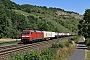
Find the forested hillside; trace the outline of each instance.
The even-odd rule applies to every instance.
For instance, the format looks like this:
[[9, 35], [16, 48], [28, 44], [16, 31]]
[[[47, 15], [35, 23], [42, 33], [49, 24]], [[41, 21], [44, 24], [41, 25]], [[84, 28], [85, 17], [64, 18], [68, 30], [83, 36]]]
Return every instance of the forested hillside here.
[[64, 32], [77, 33], [78, 31], [78, 27], [79, 21], [84, 17], [80, 15], [78, 13], [69, 11], [65, 11], [62, 9], [58, 8], [54, 8], [50, 7], [48, 8], [45, 6], [38, 6], [26, 4], [22, 5], [17, 4], [9, 0], [0, 0], [0, 38], [20, 38], [22, 30], [29, 30], [27, 29], [40, 30], [51, 31]]

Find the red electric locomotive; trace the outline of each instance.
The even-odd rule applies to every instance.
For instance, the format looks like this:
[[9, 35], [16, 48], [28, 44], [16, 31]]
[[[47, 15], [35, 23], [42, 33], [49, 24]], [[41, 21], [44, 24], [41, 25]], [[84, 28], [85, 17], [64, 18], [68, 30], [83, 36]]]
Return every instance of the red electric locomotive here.
[[22, 34], [21, 42], [25, 43], [30, 42], [37, 40], [43, 39], [44, 37], [44, 35], [42, 31], [30, 30], [24, 30], [23, 29]]

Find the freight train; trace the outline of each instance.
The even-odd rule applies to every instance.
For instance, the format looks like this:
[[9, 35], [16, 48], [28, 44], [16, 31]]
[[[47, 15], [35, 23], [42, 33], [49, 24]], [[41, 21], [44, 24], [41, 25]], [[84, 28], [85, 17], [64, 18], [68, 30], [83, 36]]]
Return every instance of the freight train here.
[[22, 33], [21, 38], [21, 42], [25, 43], [30, 42], [41, 40], [47, 40], [61, 37], [71, 36], [73, 34], [67, 33], [60, 33], [56, 32], [44, 31], [32, 30], [23, 30]]

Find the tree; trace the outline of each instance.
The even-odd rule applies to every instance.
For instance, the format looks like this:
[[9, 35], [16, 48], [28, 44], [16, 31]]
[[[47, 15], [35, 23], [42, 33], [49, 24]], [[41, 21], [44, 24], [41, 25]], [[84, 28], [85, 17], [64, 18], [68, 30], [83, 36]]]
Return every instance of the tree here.
[[79, 35], [83, 35], [85, 38], [89, 38], [90, 36], [90, 9], [86, 9], [86, 11], [85, 11], [83, 20], [79, 21], [79, 25], [78, 26], [79, 32], [78, 33]]

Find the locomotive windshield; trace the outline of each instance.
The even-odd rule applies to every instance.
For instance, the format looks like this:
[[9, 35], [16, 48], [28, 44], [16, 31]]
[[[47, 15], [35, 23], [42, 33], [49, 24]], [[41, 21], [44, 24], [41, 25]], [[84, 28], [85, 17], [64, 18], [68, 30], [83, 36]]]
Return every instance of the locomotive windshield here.
[[22, 34], [30, 34], [30, 31], [23, 31]]

